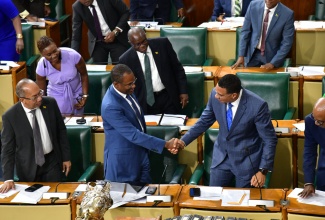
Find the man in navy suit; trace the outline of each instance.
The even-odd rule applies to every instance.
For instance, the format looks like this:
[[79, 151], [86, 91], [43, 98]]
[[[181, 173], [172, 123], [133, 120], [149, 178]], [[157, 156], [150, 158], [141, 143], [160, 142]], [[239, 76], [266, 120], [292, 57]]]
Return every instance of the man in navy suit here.
[[[128, 34], [129, 42], [131, 43], [132, 47], [128, 50], [119, 58], [119, 62], [128, 66], [133, 72], [137, 78], [136, 85], [134, 92], [145, 114], [157, 114], [161, 113], [178, 114], [182, 108], [186, 106], [188, 102], [187, 85], [187, 81], [184, 69], [182, 65], [179, 61], [175, 52], [168, 38], [159, 38], [147, 39], [144, 30], [138, 27], [130, 29]], [[154, 104], [147, 104], [147, 91], [145, 73], [145, 53], [149, 57], [154, 100]]]
[[[60, 111], [56, 102], [52, 97], [42, 97], [43, 92], [34, 81], [27, 79], [22, 79], [17, 84], [16, 89], [16, 93], [19, 98], [19, 102], [17, 103], [4, 113], [2, 117], [3, 121], [3, 125], [1, 137], [2, 147], [1, 157], [3, 176], [4, 181], [6, 181], [0, 189], [0, 193], [6, 192], [11, 189], [15, 188], [14, 181], [14, 173], [16, 168], [16, 173], [20, 181], [27, 182], [57, 182], [61, 181], [61, 175], [63, 171], [67, 176], [71, 169], [70, 154], [70, 149], [68, 141], [66, 129]], [[45, 161], [42, 165], [36, 163], [34, 136], [33, 131], [33, 119], [36, 116], [40, 131], [42, 150]], [[31, 110], [35, 110], [35, 116], [33, 114]]]
[[[292, 47], [294, 36], [294, 15], [293, 11], [281, 3], [280, 0], [258, 0], [250, 2], [245, 18], [240, 37], [239, 56], [237, 61], [231, 68], [236, 68], [240, 65], [244, 65], [248, 67], [259, 67], [267, 69], [271, 69], [282, 66], [287, 55]], [[265, 41], [263, 41], [263, 23], [265, 23]], [[268, 22], [264, 21], [267, 16]]]
[[143, 111], [138, 103], [136, 98], [133, 94], [135, 87], [135, 83], [137, 79], [132, 72], [130, 68], [123, 64], [118, 64], [112, 69], [111, 76], [112, 84], [107, 91], [102, 101], [102, 106], [101, 110], [105, 135], [104, 166], [105, 179], [116, 182], [125, 182], [137, 185], [151, 183], [149, 157], [148, 159], [149, 150], [158, 153], [162, 153], [163, 148], [167, 148], [171, 153], [178, 153], [177, 145], [173, 138], [169, 142], [146, 134], [146, 126]]
[[[304, 189], [299, 195], [304, 198], [315, 194], [315, 186], [314, 184], [316, 176], [316, 186], [317, 190], [325, 191], [325, 98], [320, 98], [316, 103], [311, 114], [307, 115], [305, 118], [305, 129], [304, 133], [305, 135], [304, 150], [303, 161], [304, 179], [305, 183], [304, 185]], [[318, 149], [319, 145], [319, 155], [317, 161]], [[318, 160], [317, 170], [315, 170], [316, 165]]]
[[271, 122], [271, 117], [267, 103], [258, 96], [248, 90], [242, 88], [240, 79], [236, 75], [228, 74], [221, 78], [217, 85], [212, 91], [206, 107], [196, 124], [177, 142], [182, 148], [190, 143], [209, 128], [216, 120], [219, 124], [219, 135], [214, 145], [212, 162], [210, 170], [210, 186], [223, 186], [221, 187], [231, 186], [235, 177], [236, 187], [251, 187], [249, 186], [259, 187], [263, 186], [265, 182], [265, 176], [273, 167], [277, 139], [274, 128]]
[[183, 17], [184, 15], [183, 4], [182, 0], [130, 0], [130, 21], [136, 21], [131, 24], [134, 25], [139, 21], [146, 21], [150, 20], [152, 21], [153, 19], [163, 24], [169, 21], [170, 21], [170, 16], [172, 4], [174, 4], [177, 11], [178, 17]]
[[[235, 1], [233, 0], [214, 0], [214, 6], [211, 18], [211, 21], [221, 21], [225, 18], [223, 17], [234, 17], [235, 13]], [[246, 13], [247, 9], [249, 5], [252, 0], [241, 0], [241, 12], [239, 16], [242, 17], [244, 17]]]

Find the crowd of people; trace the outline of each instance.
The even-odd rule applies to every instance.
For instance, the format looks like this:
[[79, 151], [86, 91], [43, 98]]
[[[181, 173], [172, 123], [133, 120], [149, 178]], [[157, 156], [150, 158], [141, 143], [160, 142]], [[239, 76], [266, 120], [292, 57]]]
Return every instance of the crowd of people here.
[[[236, 75], [228, 74], [221, 78], [211, 93], [205, 109], [196, 124], [180, 139], [176, 138], [166, 141], [146, 134], [144, 115], [165, 113], [178, 114], [189, 102], [185, 72], [168, 38], [159, 38], [147, 39], [144, 29], [140, 27], [129, 27], [142, 20], [161, 19], [162, 24], [167, 22], [170, 16], [171, 3], [175, 4], [177, 16], [184, 16], [183, 4], [181, 0], [163, 1], [130, 0], [130, 10], [122, 0], [77, 0], [72, 6], [72, 31], [71, 48], [57, 46], [51, 38], [43, 35], [36, 43], [41, 56], [36, 69], [36, 82], [29, 79], [21, 79], [16, 86], [16, 94], [20, 101], [2, 115], [1, 150], [1, 170], [4, 183], [0, 188], [0, 194], [15, 187], [13, 175], [17, 175], [20, 181], [60, 181], [63, 173], [68, 176], [71, 168], [70, 151], [66, 130], [61, 114], [83, 115], [84, 109], [90, 91], [85, 60], [79, 53], [82, 37], [82, 24], [85, 23], [88, 29], [88, 50], [94, 64], [107, 64], [109, 59], [115, 65], [111, 72], [111, 84], [103, 98], [101, 110], [105, 135], [104, 162], [103, 179], [115, 182], [125, 182], [138, 185], [151, 183], [150, 173], [149, 152], [162, 153], [164, 148], [176, 154], [209, 128], [215, 122], [219, 122], [219, 135], [215, 143], [210, 171], [210, 186], [232, 186], [234, 178], [236, 187], [259, 187], [264, 184], [267, 172], [272, 172], [277, 141], [275, 131], [272, 125], [270, 111], [266, 102], [251, 91], [242, 88], [240, 79]], [[231, 68], [242, 66], [270, 69], [282, 66], [292, 46], [294, 37], [294, 22], [293, 11], [277, 0], [237, 0], [233, 1], [215, 0], [211, 21], [223, 22], [226, 17], [237, 16], [245, 17], [240, 37], [239, 58]], [[3, 0], [0, 12], [0, 48], [0, 60], [9, 60], [18, 61], [24, 45], [20, 18], [33, 21], [51, 14], [50, 0], [21, 1], [17, 0]], [[315, 105], [312, 113], [305, 118], [306, 124], [304, 158], [305, 186], [300, 195], [306, 197], [312, 195], [316, 189], [325, 190], [325, 182], [322, 176], [325, 166], [324, 161], [319, 160], [316, 172], [317, 146], [320, 145], [320, 158], [324, 158], [325, 129], [325, 99], [321, 98]]]

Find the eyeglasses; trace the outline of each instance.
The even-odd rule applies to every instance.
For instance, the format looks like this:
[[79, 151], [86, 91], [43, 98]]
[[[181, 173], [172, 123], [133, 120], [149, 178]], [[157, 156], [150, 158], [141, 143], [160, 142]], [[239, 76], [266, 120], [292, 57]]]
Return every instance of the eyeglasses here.
[[311, 118], [316, 122], [318, 126], [322, 126], [325, 122], [325, 121], [317, 120], [314, 118], [313, 113], [311, 113]]
[[45, 95], [44, 94], [44, 90], [41, 89], [37, 95], [30, 97], [32, 98], [21, 97], [19, 98], [28, 99], [26, 100], [36, 101], [38, 97]]
[[137, 78], [134, 78], [136, 79], [132, 82], [128, 84], [119, 83], [121, 84], [129, 88], [130, 88], [134, 85], [135, 85]]
[[147, 38], [146, 38], [141, 42], [136, 44], [132, 44], [134, 48], [137, 48], [135, 49], [139, 48], [142, 44], [143, 45], [147, 44]]

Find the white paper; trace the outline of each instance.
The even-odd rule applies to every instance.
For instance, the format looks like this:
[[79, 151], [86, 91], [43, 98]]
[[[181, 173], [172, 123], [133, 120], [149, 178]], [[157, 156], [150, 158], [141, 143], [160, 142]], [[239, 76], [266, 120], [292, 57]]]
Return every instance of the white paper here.
[[294, 190], [290, 192], [290, 194], [286, 197], [291, 198], [299, 198], [298, 194], [304, 189], [300, 188], [295, 188]]
[[193, 200], [208, 200], [217, 201], [221, 199], [222, 189], [224, 188], [220, 187], [213, 187], [205, 186], [201, 186], [197, 188], [200, 188], [200, 196], [194, 197], [193, 196]]
[[103, 122], [89, 122], [88, 125], [94, 127], [98, 127], [103, 128]]
[[161, 121], [160, 125], [168, 125], [183, 126], [186, 119], [186, 115], [172, 114], [164, 114], [164, 115]]
[[152, 122], [157, 124], [158, 126], [161, 116], [162, 115], [144, 115], [145, 121], [146, 123], [151, 122], [152, 124]]
[[[248, 206], [248, 202], [250, 197], [250, 190], [234, 190], [224, 189], [221, 196], [222, 201], [221, 206]], [[240, 201], [240, 200], [245, 193], [245, 196], [243, 200], [240, 204], [230, 204], [228, 203], [236, 202]]]
[[315, 190], [315, 195], [312, 195], [307, 198], [301, 198], [298, 194], [303, 191], [303, 188], [296, 188], [287, 196], [290, 198], [296, 198], [299, 203], [310, 204], [310, 205], [325, 206], [325, 191]]
[[297, 124], [292, 124], [301, 131], [305, 131], [305, 123], [295, 123]]
[[37, 22], [32, 22], [28, 21], [25, 23], [40, 27], [45, 27], [45, 22], [44, 18], [39, 18]]
[[301, 75], [306, 76], [323, 75], [325, 75], [324, 71], [324, 67], [322, 66], [301, 66], [299, 67], [300, 73]]
[[79, 191], [84, 192], [87, 190], [87, 184], [79, 184], [77, 188], [76, 187], [75, 191]]
[[13, 61], [3, 61], [5, 60], [1, 61], [1, 64], [4, 64], [11, 67], [17, 67], [21, 66], [17, 63]]
[[37, 204], [37, 202], [41, 200], [43, 193], [48, 191], [50, 188], [50, 186], [44, 186], [33, 192], [27, 192], [24, 190], [20, 191], [14, 198], [14, 199], [10, 201], [13, 203], [22, 203], [33, 204]]
[[87, 71], [106, 71], [106, 65], [91, 65], [88, 64], [86, 65]]
[[323, 22], [316, 21], [312, 21], [306, 20], [304, 21], [295, 21], [294, 23], [295, 29], [319, 29], [323, 28]]
[[[79, 125], [81, 124], [77, 124], [76, 120], [79, 119], [80, 119], [83, 117], [71, 117], [69, 121], [67, 121], [65, 125]], [[87, 117], [89, 116], [85, 117], [84, 118], [86, 121], [86, 123], [82, 125], [88, 125], [90, 124], [88, 123], [92, 121], [94, 117]]]
[[[24, 190], [30, 186], [23, 184], [15, 184], [15, 189], [11, 189], [6, 193], [4, 193], [0, 194], [0, 198], [4, 198], [9, 197], [15, 194], [16, 193], [21, 191]], [[0, 185], [0, 188], [2, 185], [4, 184]]]
[[184, 70], [186, 73], [197, 72], [202, 72], [203, 68], [200, 66], [183, 66]]

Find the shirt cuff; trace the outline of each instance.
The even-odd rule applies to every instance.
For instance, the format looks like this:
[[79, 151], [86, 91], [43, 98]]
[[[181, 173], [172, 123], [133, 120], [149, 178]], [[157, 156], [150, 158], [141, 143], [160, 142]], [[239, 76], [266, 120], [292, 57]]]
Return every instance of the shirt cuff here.
[[8, 182], [12, 182], [15, 181], [11, 179], [9, 180], [4, 181], [4, 183]]
[[121, 33], [124, 31], [120, 28], [116, 26], [116, 29], [120, 30]]

